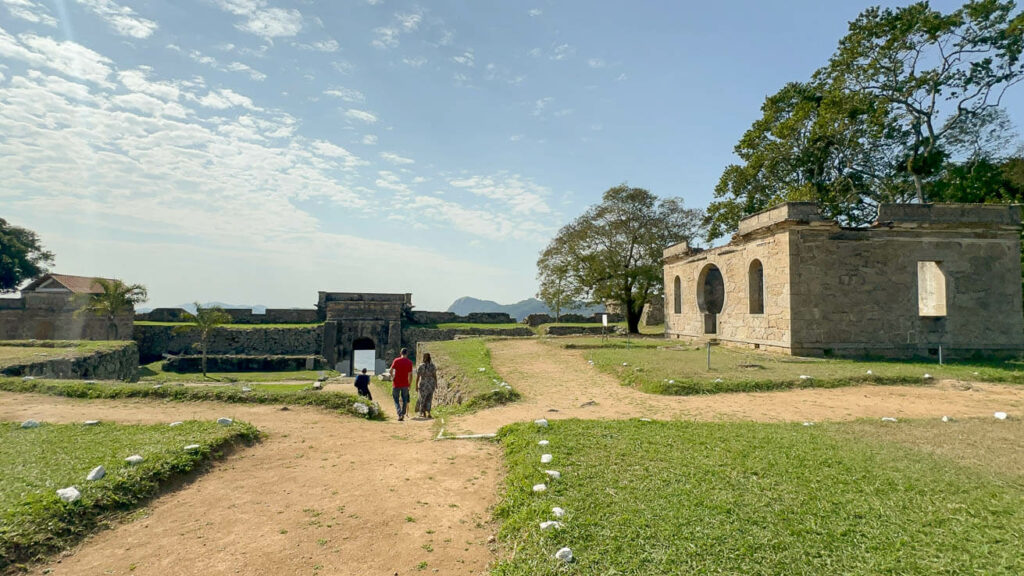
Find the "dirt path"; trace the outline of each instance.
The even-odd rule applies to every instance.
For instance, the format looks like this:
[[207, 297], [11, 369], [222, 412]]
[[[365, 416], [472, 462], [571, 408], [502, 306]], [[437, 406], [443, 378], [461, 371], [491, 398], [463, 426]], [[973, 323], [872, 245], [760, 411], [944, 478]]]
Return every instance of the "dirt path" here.
[[[86, 401], [46, 396], [0, 393], [0, 420], [80, 421], [94, 419], [132, 423], [230, 417], [255, 423], [267, 434], [262, 443], [233, 454], [186, 487], [153, 501], [144, 517], [96, 534], [60, 561], [38, 568], [56, 575], [193, 574], [302, 575], [484, 574], [494, 557], [487, 541], [497, 528], [489, 518], [499, 493], [502, 471], [498, 445], [477, 441], [433, 441], [436, 432], [428, 421], [368, 422], [334, 415], [320, 409], [230, 404], [157, 402], [152, 400]], [[639, 416], [694, 419], [813, 420], [887, 416], [910, 417], [990, 415], [995, 410], [1024, 413], [1024, 388], [981, 384], [966, 389], [949, 381], [926, 387], [859, 387], [691, 397], [652, 396], [620, 386], [615, 379], [586, 364], [580, 353], [526, 339], [491, 343], [493, 367], [525, 397], [520, 403], [461, 416], [446, 423], [448, 432], [493, 432], [506, 423], [540, 418], [623, 418]], [[373, 392], [390, 415], [390, 399], [382, 389]]]
[[501, 473], [497, 445], [481, 442], [434, 442], [429, 422], [370, 422], [337, 416], [321, 409], [229, 404], [134, 401], [77, 400], [46, 396], [0, 393], [0, 420], [80, 421], [98, 419], [128, 423], [146, 423], [227, 416], [257, 424], [267, 435], [260, 444], [234, 453], [187, 487], [154, 500], [147, 516], [96, 534], [58, 563], [43, 566], [55, 575], [192, 574], [298, 575], [384, 575], [421, 573], [417, 567], [425, 561], [424, 573], [455, 574], [484, 574], [493, 555], [486, 542], [494, 532], [489, 509], [496, 501]]
[[532, 340], [510, 340], [490, 343], [492, 362], [496, 371], [525, 397], [520, 402], [454, 418], [446, 422], [446, 433], [490, 433], [510, 422], [547, 418], [613, 419], [635, 417], [696, 419], [701, 420], [738, 419], [762, 421], [803, 421], [849, 419], [890, 416], [907, 418], [990, 415], [995, 411], [1024, 412], [1024, 387], [989, 384], [966, 385], [953, 381], [943, 381], [931, 386], [900, 387], [894, 386], [862, 386], [831, 389], [808, 389], [759, 393], [737, 393], [702, 396], [672, 397], [652, 395], [621, 386], [616, 379], [587, 364], [581, 351], [569, 350]]

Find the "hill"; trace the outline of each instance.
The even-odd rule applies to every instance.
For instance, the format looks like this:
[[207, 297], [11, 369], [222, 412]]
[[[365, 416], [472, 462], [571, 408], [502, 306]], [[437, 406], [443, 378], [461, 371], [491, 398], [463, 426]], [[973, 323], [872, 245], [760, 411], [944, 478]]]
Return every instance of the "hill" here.
[[[530, 298], [511, 304], [505, 305], [489, 300], [483, 300], [467, 296], [458, 299], [450, 305], [447, 311], [462, 315], [477, 312], [503, 312], [507, 313], [518, 321], [530, 314], [551, 314], [550, 309], [541, 301], [535, 298]], [[604, 311], [604, 306], [590, 306], [577, 310], [566, 310], [562, 313], [576, 313], [587, 315]]]

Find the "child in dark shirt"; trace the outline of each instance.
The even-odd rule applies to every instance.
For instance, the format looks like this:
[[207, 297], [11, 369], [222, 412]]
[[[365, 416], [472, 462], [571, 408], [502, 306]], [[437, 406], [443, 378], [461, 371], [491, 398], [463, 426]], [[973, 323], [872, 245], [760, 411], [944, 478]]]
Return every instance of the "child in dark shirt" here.
[[362, 373], [356, 376], [355, 382], [355, 386], [359, 395], [367, 398], [372, 401], [372, 397], [369, 390], [370, 378], [367, 374], [367, 370], [363, 367]]

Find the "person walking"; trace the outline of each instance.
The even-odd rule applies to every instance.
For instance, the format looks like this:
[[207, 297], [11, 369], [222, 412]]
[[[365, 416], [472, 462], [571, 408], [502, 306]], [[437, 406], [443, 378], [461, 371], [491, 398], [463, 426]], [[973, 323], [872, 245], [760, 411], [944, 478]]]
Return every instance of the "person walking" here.
[[360, 374], [356, 376], [354, 384], [359, 395], [367, 398], [372, 401], [372, 396], [369, 389], [370, 377], [367, 373], [367, 369], [363, 368]]
[[431, 411], [433, 394], [437, 386], [437, 377], [436, 368], [429, 353], [424, 353], [422, 362], [417, 369], [416, 374], [416, 380], [415, 384], [418, 395], [416, 406], [416, 411], [422, 417], [432, 419]]
[[414, 367], [412, 362], [408, 357], [408, 349], [402, 348], [400, 352], [400, 356], [394, 360], [389, 370], [392, 379], [393, 389], [392, 393], [399, 421], [403, 421], [407, 410], [410, 397], [409, 393], [410, 381], [410, 376]]

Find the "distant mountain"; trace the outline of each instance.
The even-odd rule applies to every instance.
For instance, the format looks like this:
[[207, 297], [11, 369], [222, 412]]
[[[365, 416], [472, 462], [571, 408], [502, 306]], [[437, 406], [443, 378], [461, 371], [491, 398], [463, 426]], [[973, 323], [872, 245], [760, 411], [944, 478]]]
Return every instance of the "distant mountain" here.
[[[541, 301], [535, 298], [530, 298], [508, 305], [503, 305], [493, 301], [474, 298], [466, 296], [458, 299], [446, 310], [463, 316], [474, 312], [503, 312], [507, 313], [519, 322], [529, 314], [551, 314], [550, 309]], [[604, 311], [604, 306], [591, 306], [576, 310], [563, 310], [563, 313], [576, 313], [588, 316], [592, 314]]]

